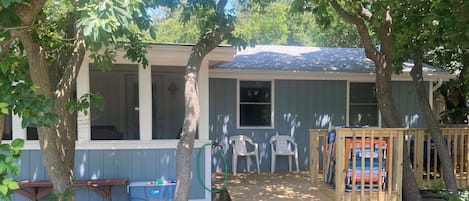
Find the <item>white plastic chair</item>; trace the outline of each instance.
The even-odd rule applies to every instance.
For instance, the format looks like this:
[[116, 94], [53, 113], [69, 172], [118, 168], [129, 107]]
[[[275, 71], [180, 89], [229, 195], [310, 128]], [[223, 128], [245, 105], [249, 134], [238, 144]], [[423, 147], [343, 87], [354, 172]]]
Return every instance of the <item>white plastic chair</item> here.
[[[234, 135], [236, 136], [231, 136], [229, 139], [229, 143], [233, 145], [232, 166], [233, 174], [236, 175], [237, 165], [237, 160], [238, 156], [246, 156], [247, 160], [247, 170], [249, 173], [250, 169], [251, 161], [251, 156], [255, 156], [256, 161], [257, 165], [257, 172], [260, 173], [259, 165], [258, 148], [258, 144], [253, 142], [252, 139], [244, 135]], [[248, 152], [247, 146], [246, 142], [253, 146], [255, 150]]]
[[270, 140], [272, 157], [271, 162], [271, 173], [274, 173], [276, 165], [276, 156], [288, 156], [289, 162], [289, 171], [292, 171], [291, 157], [293, 156], [295, 157], [296, 167], [296, 171], [299, 171], [298, 152], [297, 145], [293, 138], [289, 136], [285, 135], [279, 135], [275, 136], [272, 136]]

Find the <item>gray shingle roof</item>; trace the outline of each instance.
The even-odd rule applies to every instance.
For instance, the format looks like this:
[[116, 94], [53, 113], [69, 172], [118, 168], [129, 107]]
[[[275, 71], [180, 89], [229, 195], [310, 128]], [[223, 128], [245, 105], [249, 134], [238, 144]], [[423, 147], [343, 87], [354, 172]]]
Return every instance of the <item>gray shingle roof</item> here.
[[[374, 72], [374, 62], [365, 57], [365, 53], [363, 48], [333, 48], [315, 47], [293, 46], [258, 45], [253, 48], [248, 48], [237, 53], [232, 61], [218, 66], [215, 69], [232, 70], [271, 70], [278, 71], [301, 72], [314, 72], [323, 71], [344, 72], [367, 73]], [[424, 65], [424, 72], [444, 72], [443, 70], [429, 65]], [[409, 71], [413, 64], [412, 62], [404, 62], [404, 71]]]

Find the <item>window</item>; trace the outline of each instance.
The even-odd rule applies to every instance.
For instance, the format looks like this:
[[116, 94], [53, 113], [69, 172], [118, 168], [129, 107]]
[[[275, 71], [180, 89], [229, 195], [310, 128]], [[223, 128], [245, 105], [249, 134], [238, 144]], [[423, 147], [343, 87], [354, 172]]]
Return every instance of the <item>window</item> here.
[[376, 96], [376, 88], [374, 83], [350, 83], [350, 98], [349, 125], [358, 125], [379, 126], [378, 123], [379, 121], [378, 108]]
[[10, 111], [9, 114], [4, 116], [4, 122], [0, 122], [1, 123], [3, 123], [3, 140], [12, 140], [12, 116]]
[[103, 72], [93, 65], [90, 65], [90, 89], [92, 93], [98, 93], [104, 100], [104, 110], [98, 110], [95, 106], [91, 106], [90, 112], [91, 124], [91, 140], [135, 140], [140, 138], [139, 133], [139, 114], [138, 79], [138, 65], [125, 65], [112, 65], [111, 70]]
[[273, 104], [272, 103], [272, 81], [239, 81], [239, 112], [238, 121], [240, 127], [273, 127], [272, 108]]
[[180, 138], [180, 134], [184, 119], [185, 112], [184, 99], [184, 88], [185, 80], [184, 78], [185, 68], [181, 67], [173, 67], [153, 66], [152, 71], [152, 139], [176, 139]]

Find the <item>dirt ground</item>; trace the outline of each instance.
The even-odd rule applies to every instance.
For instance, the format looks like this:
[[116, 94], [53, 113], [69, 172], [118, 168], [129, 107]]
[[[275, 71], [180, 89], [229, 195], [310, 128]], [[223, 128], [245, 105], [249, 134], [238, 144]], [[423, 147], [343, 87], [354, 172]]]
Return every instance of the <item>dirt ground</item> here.
[[[321, 182], [311, 183], [308, 172], [277, 172], [273, 174], [265, 172], [260, 173], [262, 174], [252, 173], [238, 173], [237, 175], [229, 174], [228, 178], [228, 182], [226, 186], [229, 195], [232, 201], [316, 201], [334, 201], [334, 189]], [[214, 173], [213, 178], [214, 178], [213, 183], [218, 189], [223, 182], [223, 173]], [[430, 198], [424, 198], [423, 201], [444, 201], [444, 199]], [[227, 196], [223, 194], [214, 194], [213, 198]], [[227, 201], [226, 197], [221, 199], [213, 199], [219, 201]]]
[[[308, 172], [302, 172], [298, 173], [294, 172], [277, 172], [274, 174], [264, 172], [260, 174], [254, 173], [239, 173], [235, 176], [231, 174], [229, 176], [227, 187], [231, 200], [236, 201], [281, 201], [286, 200], [309, 201], [333, 201], [334, 190], [321, 183], [314, 185], [310, 182]], [[223, 183], [223, 174], [219, 173], [215, 173], [213, 177], [214, 179], [214, 185], [218, 186]]]

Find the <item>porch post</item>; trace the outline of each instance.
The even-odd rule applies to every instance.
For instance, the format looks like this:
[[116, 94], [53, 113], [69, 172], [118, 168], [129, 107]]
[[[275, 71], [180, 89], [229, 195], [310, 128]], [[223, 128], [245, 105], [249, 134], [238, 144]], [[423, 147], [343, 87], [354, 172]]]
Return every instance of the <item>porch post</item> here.
[[429, 99], [429, 103], [431, 108], [433, 109], [434, 107], [433, 102], [433, 98], [434, 88], [432, 82], [427, 82], [429, 83], [428, 86], [429, 97], [428, 97]]
[[[85, 94], [90, 92], [90, 81], [89, 64], [88, 55], [86, 55], [78, 73], [76, 84], [76, 92], [77, 98], [79, 98]], [[91, 112], [89, 107], [88, 110], [88, 114], [85, 115], [83, 112], [78, 112], [77, 117], [77, 140], [87, 142], [85, 141], [90, 141], [91, 137], [90, 118], [90, 114]]]
[[12, 114], [12, 140], [18, 138], [25, 139], [27, 138], [26, 133], [26, 129], [23, 129], [21, 124], [22, 120], [18, 115]]
[[152, 141], [152, 82], [151, 65], [144, 68], [142, 64], [139, 64], [138, 70], [138, 74], [139, 104], [139, 116], [140, 140], [145, 141]]
[[198, 127], [198, 139], [201, 140], [209, 140], [209, 78], [208, 61], [204, 60], [202, 63], [199, 73], [199, 93], [200, 111], [200, 115]]

